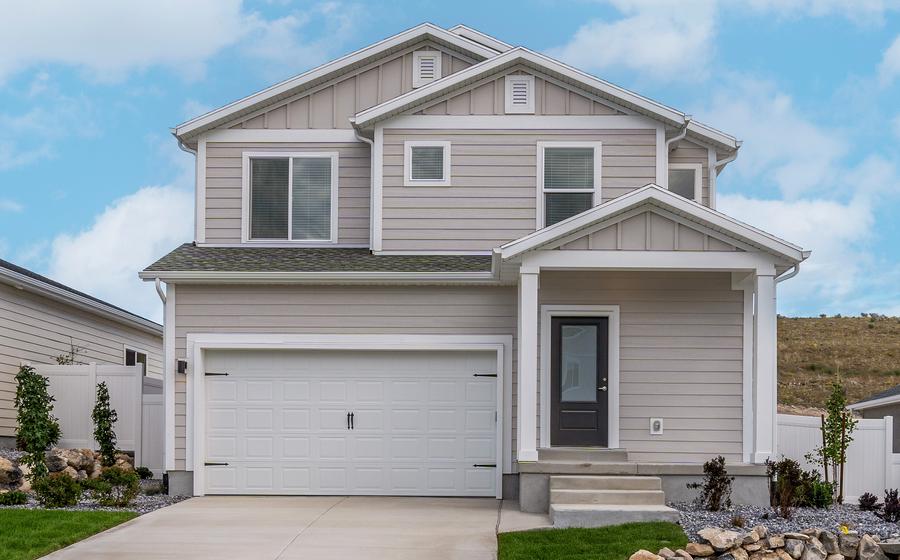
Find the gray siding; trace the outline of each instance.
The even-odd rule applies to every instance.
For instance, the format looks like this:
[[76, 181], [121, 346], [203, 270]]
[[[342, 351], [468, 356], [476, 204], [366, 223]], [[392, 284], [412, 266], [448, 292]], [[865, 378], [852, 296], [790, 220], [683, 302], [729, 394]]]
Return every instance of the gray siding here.
[[218, 128], [269, 129], [351, 129], [348, 118], [359, 112], [412, 90], [412, 53], [417, 50], [437, 50], [442, 52], [442, 75], [447, 76], [470, 66], [471, 62], [460, 54], [430, 42], [425, 41], [398, 52], [391, 53], [376, 61], [347, 73], [263, 110], [224, 125]]
[[14, 378], [21, 362], [56, 364], [55, 357], [70, 351], [71, 345], [84, 348], [77, 361], [123, 365], [125, 345], [148, 352], [148, 374], [162, 377], [162, 336], [155, 336], [145, 332], [33, 293], [0, 284], [0, 436], [14, 436], [16, 414], [13, 405], [15, 390]]
[[894, 453], [900, 453], [900, 402], [858, 411], [862, 417], [868, 419], [880, 419], [889, 416], [893, 416], [893, 443], [892, 448]]
[[709, 152], [707, 148], [693, 143], [687, 140], [683, 140], [678, 143], [678, 147], [669, 154], [669, 163], [689, 163], [702, 165], [702, 204], [706, 206], [710, 206], [709, 159]]
[[206, 243], [241, 243], [242, 153], [246, 151], [339, 152], [338, 192], [338, 242], [352, 244], [367, 244], [369, 240], [370, 174], [370, 149], [365, 143], [207, 143], [206, 178]]
[[705, 233], [679, 223], [653, 212], [643, 212], [608, 226], [591, 231], [560, 246], [559, 250], [644, 250], [667, 251], [735, 251], [739, 249], [733, 245]]
[[[742, 347], [743, 293], [731, 290], [730, 273], [545, 272], [541, 274], [539, 304], [620, 305], [620, 444], [628, 450], [630, 459], [639, 461], [700, 462], [721, 454], [730, 462], [742, 461]], [[664, 435], [649, 436], [650, 417], [663, 417]]]
[[[386, 129], [384, 135], [383, 198], [383, 250], [489, 250], [535, 231], [537, 141], [602, 141], [602, 199], [606, 201], [655, 181], [656, 134], [654, 129], [581, 131], [439, 130]], [[442, 140], [451, 142], [451, 187], [403, 187], [403, 152], [404, 140]]]

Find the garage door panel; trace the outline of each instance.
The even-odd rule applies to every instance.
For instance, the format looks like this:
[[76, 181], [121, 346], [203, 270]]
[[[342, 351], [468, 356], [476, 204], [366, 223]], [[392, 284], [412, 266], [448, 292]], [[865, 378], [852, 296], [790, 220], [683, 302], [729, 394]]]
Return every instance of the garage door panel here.
[[[228, 372], [228, 377], [207, 377], [207, 460], [229, 465], [206, 467], [207, 492], [223, 494], [271, 494], [466, 495], [495, 496], [496, 472], [494, 468], [474, 468], [474, 464], [494, 464], [496, 455], [496, 379], [471, 377], [473, 373], [494, 373], [497, 356], [489, 352], [217, 351], [206, 356], [208, 371]], [[354, 429], [347, 429], [347, 412], [354, 412]]]

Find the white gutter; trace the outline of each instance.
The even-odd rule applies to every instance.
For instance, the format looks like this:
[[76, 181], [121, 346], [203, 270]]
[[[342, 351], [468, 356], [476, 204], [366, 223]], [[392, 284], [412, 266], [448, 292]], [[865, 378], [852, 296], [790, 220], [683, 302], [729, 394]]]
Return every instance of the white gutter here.
[[340, 282], [355, 283], [388, 282], [474, 282], [495, 281], [495, 274], [493, 270], [480, 272], [294, 272], [239, 272], [217, 271], [171, 271], [161, 272], [151, 271], [138, 274], [145, 281], [202, 281], [259, 283], [298, 282]]
[[672, 138], [666, 141], [667, 153], [672, 151], [678, 147], [673, 145], [687, 136], [688, 128], [692, 120], [692, 115], [684, 115], [684, 123], [679, 134]]
[[800, 263], [795, 264], [790, 270], [775, 278], [776, 284], [794, 277], [799, 273], [800, 269]]

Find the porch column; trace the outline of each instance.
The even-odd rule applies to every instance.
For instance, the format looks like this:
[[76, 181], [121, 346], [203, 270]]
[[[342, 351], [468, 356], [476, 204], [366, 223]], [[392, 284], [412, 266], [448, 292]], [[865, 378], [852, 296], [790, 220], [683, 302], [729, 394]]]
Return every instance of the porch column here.
[[518, 442], [517, 461], [522, 462], [537, 461], [538, 457], [536, 448], [537, 434], [537, 386], [538, 302], [539, 268], [526, 268], [523, 264], [519, 277], [518, 322], [518, 389], [517, 412]]
[[754, 428], [755, 439], [753, 462], [760, 463], [777, 455], [776, 441], [777, 429], [777, 337], [776, 288], [774, 271], [756, 274], [755, 281], [754, 360], [755, 387]]

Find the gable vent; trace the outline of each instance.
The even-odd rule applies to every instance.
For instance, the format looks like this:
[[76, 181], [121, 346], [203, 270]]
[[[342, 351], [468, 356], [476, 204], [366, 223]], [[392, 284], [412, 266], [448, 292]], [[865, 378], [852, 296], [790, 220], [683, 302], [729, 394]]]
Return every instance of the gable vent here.
[[523, 113], [534, 114], [534, 77], [529, 75], [511, 75], [506, 77], [506, 92], [505, 113]]
[[413, 77], [412, 84], [414, 88], [423, 86], [433, 81], [441, 78], [441, 53], [438, 51], [415, 51], [413, 54]]

